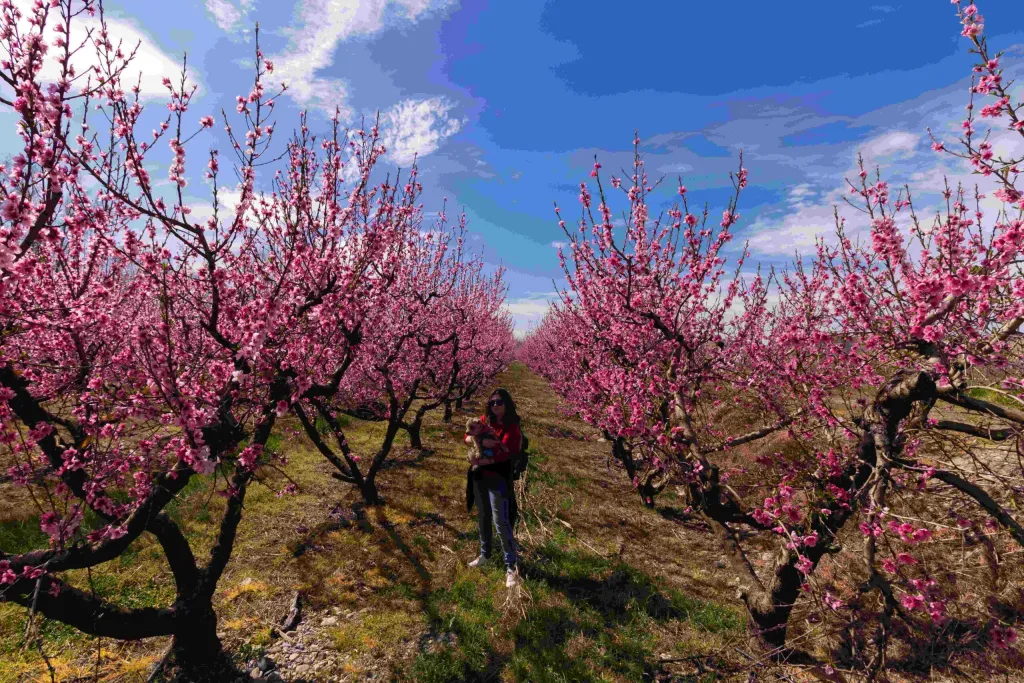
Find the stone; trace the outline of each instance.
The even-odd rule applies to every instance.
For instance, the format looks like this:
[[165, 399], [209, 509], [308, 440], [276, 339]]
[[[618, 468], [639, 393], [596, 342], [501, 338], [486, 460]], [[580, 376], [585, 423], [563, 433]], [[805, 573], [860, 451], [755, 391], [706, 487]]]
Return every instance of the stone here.
[[250, 678], [254, 679], [258, 679], [262, 678], [263, 674], [261, 670], [257, 668], [253, 668], [250, 672]]
[[323, 627], [328, 627], [336, 625], [338, 622], [338, 618], [334, 616], [328, 617], [323, 619], [320, 624]]
[[261, 672], [265, 673], [273, 670], [276, 668], [276, 664], [273, 660], [265, 656], [260, 658], [257, 662], [257, 667]]

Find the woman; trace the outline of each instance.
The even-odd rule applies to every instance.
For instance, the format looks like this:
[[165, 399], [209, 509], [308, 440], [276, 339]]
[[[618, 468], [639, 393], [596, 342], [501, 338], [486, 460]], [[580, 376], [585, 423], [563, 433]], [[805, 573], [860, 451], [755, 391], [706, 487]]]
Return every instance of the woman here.
[[[488, 398], [486, 412], [482, 420], [492, 429], [495, 438], [484, 438], [481, 444], [483, 448], [494, 449], [493, 457], [476, 458], [472, 462], [477, 468], [471, 473], [474, 498], [477, 506], [480, 543], [480, 555], [468, 564], [472, 567], [478, 567], [484, 564], [491, 552], [494, 529], [497, 529], [506, 565], [506, 586], [513, 587], [518, 580], [516, 546], [511, 523], [512, 484], [510, 459], [521, 450], [520, 418], [514, 402], [507, 389], [499, 388]], [[469, 445], [474, 437], [466, 435], [466, 441]]]

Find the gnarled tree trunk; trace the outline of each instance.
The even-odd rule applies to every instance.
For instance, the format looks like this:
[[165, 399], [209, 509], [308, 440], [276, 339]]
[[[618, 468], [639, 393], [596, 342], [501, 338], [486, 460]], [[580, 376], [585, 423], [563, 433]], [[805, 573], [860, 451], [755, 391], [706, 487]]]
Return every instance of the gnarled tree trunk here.
[[877, 470], [880, 460], [890, 461], [898, 456], [901, 444], [897, 438], [900, 423], [909, 416], [916, 403], [934, 401], [936, 386], [931, 376], [923, 372], [900, 372], [886, 383], [866, 410], [861, 421], [863, 430], [857, 451], [857, 460], [841, 476], [833, 477], [831, 482], [850, 494], [849, 505], [845, 507], [835, 504], [828, 506], [829, 514], [818, 517], [813, 527], [820, 537], [817, 545], [797, 551], [787, 548], [780, 549], [770, 574], [763, 580], [755, 572], [740, 544], [734, 524], [746, 521], [745, 515], [717, 484], [717, 468], [713, 468], [702, 490], [696, 493], [705, 501], [700, 510], [712, 526], [726, 551], [732, 566], [740, 577], [740, 594], [746, 606], [753, 632], [766, 647], [779, 652], [785, 649], [789, 619], [807, 577], [796, 567], [801, 554], [812, 562], [811, 572], [826, 554], [834, 550], [839, 532], [863, 505], [866, 485]]

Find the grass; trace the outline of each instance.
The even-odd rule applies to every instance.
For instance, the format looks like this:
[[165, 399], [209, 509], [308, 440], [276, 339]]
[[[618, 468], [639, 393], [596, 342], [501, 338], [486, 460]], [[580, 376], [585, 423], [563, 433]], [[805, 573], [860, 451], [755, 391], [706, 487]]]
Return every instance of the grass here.
[[359, 651], [382, 652], [397, 646], [423, 619], [413, 611], [406, 611], [398, 609], [389, 609], [369, 614], [357, 622], [346, 624], [331, 631], [334, 648], [342, 652], [355, 650]]
[[968, 395], [974, 398], [1005, 407], [1019, 410], [1024, 409], [1024, 402], [1016, 399], [1002, 392], [980, 387], [975, 387], [968, 390]]
[[534, 561], [526, 567], [525, 582], [535, 600], [523, 617], [510, 624], [504, 622], [498, 604], [500, 598], [492, 588], [500, 567], [480, 575], [464, 571], [451, 587], [431, 594], [427, 607], [436, 627], [453, 632], [457, 644], [421, 654], [407, 672], [412, 680], [427, 682], [487, 680], [489, 675], [499, 671], [511, 681], [537, 681], [651, 680], [656, 668], [654, 658], [658, 626], [690, 627], [710, 634], [738, 634], [744, 623], [736, 610], [686, 596], [675, 590], [663, 592], [661, 582], [622, 562], [606, 559], [584, 550], [566, 548], [569, 543], [552, 539], [534, 551]]
[[493, 625], [500, 621], [500, 615], [489, 592], [482, 587], [472, 576], [465, 575], [449, 587], [433, 592], [426, 602], [426, 611], [433, 619], [435, 627], [441, 627], [454, 634], [456, 646], [446, 645], [435, 651], [421, 654], [412, 665], [410, 674], [414, 680], [430, 682], [476, 680], [483, 677], [498, 656], [492, 641]]
[[[500, 562], [479, 571], [464, 566], [477, 550], [476, 519], [464, 509], [465, 457], [461, 425], [467, 416], [481, 413], [480, 396], [446, 426], [437, 412], [428, 415], [421, 435], [431, 452], [425, 455], [410, 450], [405, 433], [398, 436], [391, 466], [377, 480], [386, 506], [364, 509], [356, 490], [329, 477], [331, 466], [286, 424], [268, 443], [268, 450], [287, 456], [286, 474], [299, 485], [297, 494], [277, 496], [288, 480], [271, 470], [249, 489], [233, 556], [214, 596], [223, 643], [241, 661], [254, 661], [274, 643], [272, 628], [287, 611], [294, 590], [304, 593], [307, 619], [317, 620], [334, 609], [348, 615], [323, 631], [322, 638], [345, 662], [322, 680], [377, 672], [401, 681], [640, 681], [677, 674], [697, 681], [694, 666], [660, 663], [664, 655], [707, 655], [728, 666], [741, 664], [728, 645], [744, 636], [742, 610], [725, 578], [710, 570], [719, 553], [711, 539], [687, 530], [640, 506], [621, 472], [607, 470], [607, 445], [593, 440], [586, 426], [562, 416], [545, 382], [517, 364], [499, 380], [516, 398], [532, 444], [526, 494], [520, 502], [523, 583], [531, 599], [510, 609]], [[93, 589], [123, 607], [166, 606], [173, 597], [173, 581], [157, 543], [143, 535], [124, 556], [91, 572]], [[206, 479], [195, 478], [168, 508], [201, 559], [208, 555], [224, 505]], [[0, 603], [0, 683], [41, 676], [45, 670], [37, 652], [22, 650], [25, 609]], [[167, 644], [166, 638], [134, 643], [101, 642], [100, 681], [143, 681]], [[42, 625], [43, 648], [69, 678], [95, 671], [97, 642], [48, 620]], [[35, 517], [20, 504], [0, 506], [0, 548], [19, 550], [46, 544]], [[368, 456], [380, 442], [385, 425], [345, 417], [342, 422], [353, 451]], [[82, 587], [90, 585], [83, 573], [67, 577]]]
[[41, 531], [39, 524], [39, 515], [34, 514], [20, 519], [13, 519], [0, 522], [0, 547], [12, 554], [25, 552], [42, 547], [46, 547], [49, 537]]

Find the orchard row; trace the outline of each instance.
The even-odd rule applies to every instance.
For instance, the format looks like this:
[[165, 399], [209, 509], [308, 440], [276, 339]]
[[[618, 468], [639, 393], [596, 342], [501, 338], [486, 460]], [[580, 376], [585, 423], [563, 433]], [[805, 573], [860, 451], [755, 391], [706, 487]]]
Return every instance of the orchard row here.
[[[969, 650], [993, 663], [1013, 644], [1024, 598], [1014, 555], [1024, 549], [1024, 338], [1024, 197], [1017, 187], [1022, 160], [1003, 151], [1021, 148], [1024, 109], [1004, 77], [999, 55], [990, 55], [977, 8], [953, 2], [977, 61], [958, 146], [953, 149], [934, 138], [933, 150], [966, 160], [983, 188], [930, 188], [939, 205], [925, 216], [908, 187], [895, 188], [860, 164], [859, 175], [848, 180], [849, 202], [861, 225], [848, 225], [837, 209], [833, 234], [818, 241], [816, 252], [781, 271], [754, 269], [745, 248], [733, 245], [738, 202], [749, 179], [741, 161], [721, 220], [694, 209], [680, 181], [679, 203], [659, 217], [650, 212], [652, 188], [638, 145], [631, 178], [606, 177], [596, 162], [589, 183], [580, 184], [581, 218], [574, 224], [560, 221], [568, 242], [561, 257], [568, 285], [558, 303], [519, 351], [520, 357], [547, 377], [574, 413], [602, 431], [645, 506], [667, 490], [720, 541], [756, 635], [777, 655], [794, 646], [876, 677], [891, 658], [926, 671], [952, 652]], [[623, 206], [624, 228], [612, 221], [615, 206]]]
[[[8, 55], [0, 74], [14, 97], [1, 102], [18, 113], [23, 151], [0, 168], [0, 420], [0, 457], [7, 486], [21, 488], [50, 543], [27, 552], [0, 547], [0, 598], [93, 635], [121, 639], [173, 635], [173, 656], [188, 677], [218, 676], [218, 665], [228, 666], [216, 634], [213, 594], [232, 553], [247, 490], [263, 467], [282, 467], [282, 456], [266, 445], [286, 417], [332, 465], [334, 478], [357, 487], [368, 504], [378, 504], [377, 477], [402, 429], [421, 448], [420, 427], [428, 410], [452, 410], [506, 367], [514, 347], [502, 273], [486, 274], [481, 258], [466, 250], [464, 219], [450, 221], [443, 210], [427, 219], [416, 170], [373, 180], [384, 149], [377, 127], [346, 133], [335, 119], [324, 136], [312, 134], [304, 117], [292, 137], [279, 144], [274, 112], [280, 92], [266, 86], [274, 67], [256, 47], [253, 86], [222, 119], [231, 147], [226, 154], [195, 152], [195, 136], [215, 124], [214, 116], [192, 115], [194, 89], [185, 78], [165, 79], [167, 108], [163, 113], [145, 105], [139, 87], [123, 80], [134, 47], [111, 44], [96, 2], [38, 2], [23, 16], [12, 2], [0, 3], [0, 42]], [[145, 533], [156, 537], [173, 576], [176, 599], [165, 606], [123, 610], [61, 576], [115, 560]], [[201, 557], [165, 508], [197, 477], [207, 477], [226, 502], [212, 551]], [[354, 452], [344, 435], [345, 414], [385, 422], [384, 438], [371, 452]], [[188, 179], [209, 186], [210, 206], [188, 205]]]

